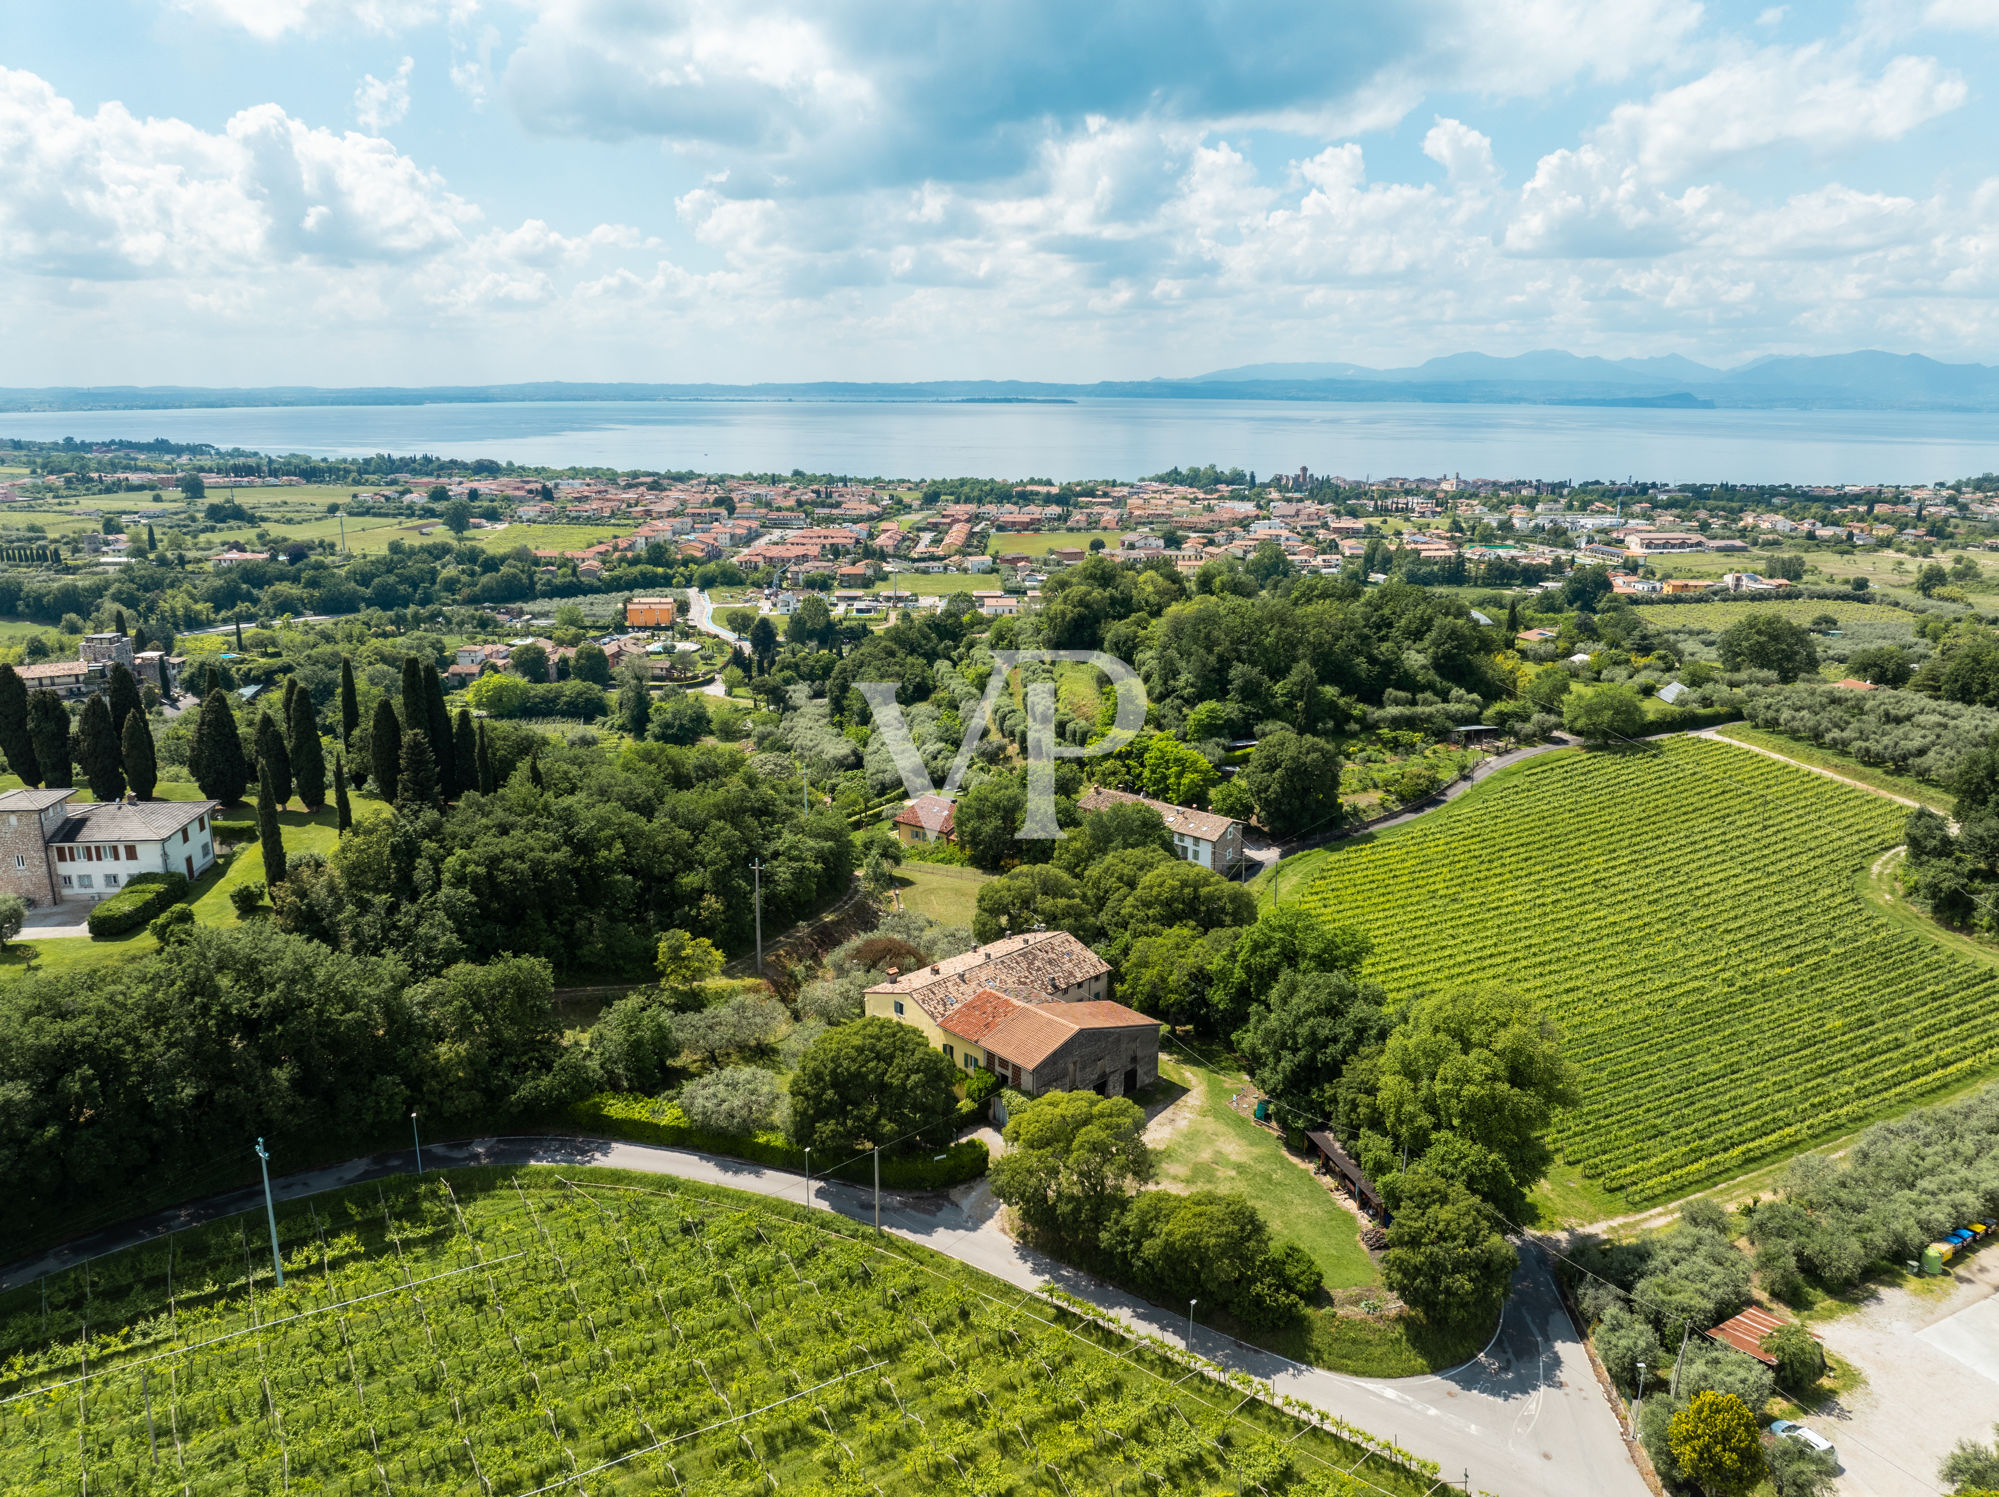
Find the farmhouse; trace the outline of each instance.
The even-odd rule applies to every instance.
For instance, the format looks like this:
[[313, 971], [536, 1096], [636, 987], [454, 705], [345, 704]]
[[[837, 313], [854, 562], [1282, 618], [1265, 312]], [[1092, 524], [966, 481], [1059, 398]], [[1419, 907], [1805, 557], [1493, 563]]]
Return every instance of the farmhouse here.
[[218, 802], [125, 801], [68, 805], [76, 789], [23, 789], [0, 794], [0, 890], [19, 895], [36, 908], [77, 897], [94, 902], [119, 890], [134, 874], [179, 872], [192, 881], [215, 862], [210, 818]]
[[897, 837], [905, 844], [940, 841], [954, 842], [954, 803], [946, 797], [932, 793], [915, 798], [900, 810], [893, 821]]
[[1093, 1090], [1111, 1096], [1130, 1094], [1158, 1079], [1159, 1022], [1120, 1004], [1104, 1000], [1042, 1003], [1023, 1002], [991, 989], [983, 989], [948, 1012], [938, 1026], [944, 1038], [932, 1041], [963, 1070], [992, 1069], [1003, 1083], [1031, 1096], [1047, 1090]]
[[1242, 834], [1239, 822], [1218, 814], [1179, 806], [1134, 794], [1098, 787], [1078, 799], [1078, 809], [1086, 813], [1118, 804], [1145, 804], [1159, 813], [1173, 837], [1175, 855], [1185, 860], [1226, 875], [1242, 861]]

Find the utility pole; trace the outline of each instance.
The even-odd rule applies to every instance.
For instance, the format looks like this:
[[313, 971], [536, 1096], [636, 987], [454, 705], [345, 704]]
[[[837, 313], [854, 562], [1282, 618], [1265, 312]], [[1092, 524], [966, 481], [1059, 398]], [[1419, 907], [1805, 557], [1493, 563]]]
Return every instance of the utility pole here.
[[267, 1218], [270, 1232], [276, 1283], [279, 1288], [284, 1287], [284, 1280], [268, 1172], [268, 1154], [260, 1136], [256, 1141], [255, 1151], [259, 1158], [267, 1210]]
[[880, 1153], [878, 1145], [873, 1151], [874, 1159], [874, 1223], [877, 1234], [881, 1234], [880, 1165]]
[[764, 865], [760, 858], [753, 861], [752, 866], [755, 883], [755, 918], [757, 961], [757, 968], [759, 975], [763, 975], [764, 967], [763, 947], [761, 928], [761, 903], [760, 876]]
[[1669, 1392], [1672, 1399], [1677, 1400], [1678, 1381], [1686, 1343], [1690, 1335], [1691, 1322], [1687, 1322], [1683, 1329], [1683, 1338], [1682, 1345], [1676, 1357], [1671, 1385]]

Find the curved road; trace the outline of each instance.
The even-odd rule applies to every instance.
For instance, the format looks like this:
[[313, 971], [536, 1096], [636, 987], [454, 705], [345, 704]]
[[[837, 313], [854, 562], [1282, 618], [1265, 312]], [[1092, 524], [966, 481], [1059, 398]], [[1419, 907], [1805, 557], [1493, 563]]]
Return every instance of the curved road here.
[[[688, 591], [689, 601], [689, 622], [695, 629], [712, 634], [733, 646], [744, 643], [740, 636], [713, 622], [713, 603], [701, 589], [690, 587]], [[718, 671], [714, 680], [701, 688], [702, 693], [726, 698], [728, 693]]]
[[[1279, 1392], [1300, 1398], [1441, 1464], [1444, 1477], [1498, 1497], [1648, 1497], [1624, 1445], [1617, 1418], [1602, 1392], [1537, 1247], [1526, 1249], [1500, 1328], [1480, 1357], [1447, 1373], [1396, 1381], [1351, 1377], [1293, 1362], [1197, 1326], [1191, 1344], [1203, 1357], [1272, 1382]], [[998, 1227], [999, 1210], [982, 1179], [945, 1196], [882, 1195], [884, 1228], [1024, 1288], [1053, 1284], [1110, 1312], [1142, 1332], [1186, 1344], [1188, 1321], [1017, 1244]], [[799, 1176], [740, 1161], [619, 1141], [546, 1137], [501, 1137], [426, 1147], [426, 1167], [490, 1164], [594, 1165], [675, 1176], [805, 1202], [807, 1185]], [[252, 1187], [96, 1234], [0, 1272], [1, 1290], [181, 1228], [261, 1206], [261, 1192]], [[400, 1151], [276, 1179], [272, 1194], [287, 1201], [413, 1168], [412, 1154]], [[865, 1223], [873, 1219], [873, 1196], [862, 1188], [822, 1181], [811, 1184], [811, 1203]]]

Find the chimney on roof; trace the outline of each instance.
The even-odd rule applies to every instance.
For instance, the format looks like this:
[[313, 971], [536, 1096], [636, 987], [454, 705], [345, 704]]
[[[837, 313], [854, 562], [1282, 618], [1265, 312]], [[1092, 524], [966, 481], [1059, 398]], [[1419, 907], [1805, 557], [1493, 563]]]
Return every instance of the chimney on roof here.
[[934, 974], [940, 973], [940, 968], [938, 964], [934, 964], [930, 967], [930, 971]]
[[899, 975], [899, 968], [895, 966], [891, 966], [887, 968], [887, 975], [892, 983]]

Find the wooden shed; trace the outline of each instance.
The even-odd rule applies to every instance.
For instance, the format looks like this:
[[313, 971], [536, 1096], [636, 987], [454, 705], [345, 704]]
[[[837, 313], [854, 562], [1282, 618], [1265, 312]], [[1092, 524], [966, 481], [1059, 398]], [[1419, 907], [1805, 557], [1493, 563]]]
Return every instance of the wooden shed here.
[[1306, 1137], [1324, 1159], [1329, 1169], [1341, 1179], [1354, 1199], [1373, 1216], [1381, 1219], [1386, 1213], [1385, 1206], [1377, 1190], [1361, 1168], [1331, 1133], [1323, 1130], [1307, 1130]]

